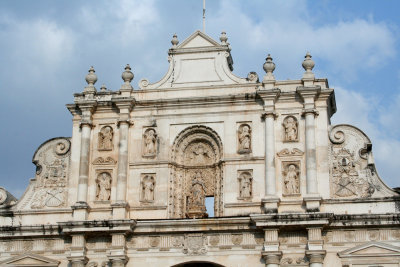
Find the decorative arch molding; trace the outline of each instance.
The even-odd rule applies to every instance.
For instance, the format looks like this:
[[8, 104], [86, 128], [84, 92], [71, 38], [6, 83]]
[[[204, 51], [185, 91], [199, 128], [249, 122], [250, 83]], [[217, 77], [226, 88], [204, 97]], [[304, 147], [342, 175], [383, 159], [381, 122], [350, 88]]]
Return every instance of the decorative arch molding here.
[[223, 265], [212, 262], [204, 261], [189, 261], [191, 262], [186, 262], [178, 264], [171, 266], [172, 267], [224, 267]]
[[222, 190], [223, 184], [223, 147], [221, 139], [217, 133], [210, 127], [200, 125], [196, 125], [187, 128], [178, 134], [173, 144], [171, 154], [171, 160], [172, 164], [170, 177], [169, 214], [169, 218], [201, 218], [206, 217], [204, 199], [211, 196], [214, 196], [214, 212], [215, 216], [222, 216], [223, 202]]

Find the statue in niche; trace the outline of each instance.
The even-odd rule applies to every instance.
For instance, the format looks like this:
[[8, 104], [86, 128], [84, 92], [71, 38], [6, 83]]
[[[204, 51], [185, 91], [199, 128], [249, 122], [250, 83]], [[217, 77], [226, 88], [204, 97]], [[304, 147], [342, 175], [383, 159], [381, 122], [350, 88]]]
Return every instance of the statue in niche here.
[[151, 128], [151, 129], [146, 130], [143, 137], [144, 143], [144, 156], [155, 156], [156, 154], [156, 149], [157, 135], [155, 130]]
[[143, 177], [142, 182], [142, 201], [147, 202], [155, 201], [154, 200], [154, 195], [155, 181], [153, 176], [151, 175], [147, 175]]
[[252, 196], [252, 178], [250, 173], [246, 172], [245, 172], [241, 174], [239, 178], [240, 192], [240, 198], [251, 198]]
[[98, 148], [100, 150], [112, 150], [113, 148], [113, 143], [112, 145], [113, 137], [113, 131], [112, 127], [108, 126], [106, 126], [102, 128], [99, 133]]
[[251, 151], [251, 129], [249, 125], [245, 124], [244, 124], [239, 127], [238, 135], [239, 147], [238, 152], [241, 153], [250, 153]]
[[96, 196], [97, 200], [102, 201], [106, 201], [110, 200], [111, 192], [111, 176], [110, 174], [106, 172], [103, 172], [99, 174], [96, 180], [97, 185], [97, 189]]
[[297, 141], [298, 139], [298, 125], [297, 120], [296, 118], [292, 116], [289, 116], [285, 118], [283, 124], [285, 131], [284, 141]]
[[202, 218], [207, 216], [206, 212], [205, 201], [206, 194], [205, 187], [204, 183], [202, 181], [202, 177], [201, 172], [197, 171], [194, 175], [192, 179], [192, 186], [190, 190], [190, 194], [188, 198], [187, 205], [188, 203], [188, 217], [193, 218]]
[[286, 168], [284, 172], [284, 181], [283, 179], [284, 185], [284, 190], [286, 194], [296, 194], [300, 193], [299, 186], [299, 176], [298, 167], [294, 164], [290, 163]]

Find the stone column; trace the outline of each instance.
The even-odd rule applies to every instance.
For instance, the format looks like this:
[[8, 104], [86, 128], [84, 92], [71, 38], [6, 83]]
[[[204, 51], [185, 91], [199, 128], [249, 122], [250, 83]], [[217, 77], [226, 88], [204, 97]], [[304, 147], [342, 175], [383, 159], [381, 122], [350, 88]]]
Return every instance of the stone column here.
[[279, 267], [282, 254], [282, 253], [279, 249], [278, 229], [265, 229], [265, 234], [264, 249], [262, 253], [262, 256], [265, 261], [266, 265], [266, 267]]
[[79, 105], [81, 112], [81, 120], [80, 124], [81, 130], [81, 141], [80, 154], [79, 173], [78, 184], [77, 197], [77, 201], [73, 208], [74, 208], [74, 218], [78, 220], [83, 220], [87, 219], [87, 210], [88, 206], [87, 201], [88, 187], [89, 165], [90, 152], [91, 134], [92, 122], [91, 117], [97, 102], [93, 101], [85, 101], [85, 103]]
[[311, 227], [307, 229], [308, 233], [308, 241], [307, 246], [306, 255], [308, 258], [310, 263], [309, 267], [323, 267], [324, 258], [326, 253], [326, 252], [323, 248], [322, 232], [322, 228], [320, 227]]
[[264, 100], [264, 109], [265, 111], [262, 116], [264, 120], [265, 126], [265, 192], [265, 196], [262, 200], [264, 212], [269, 213], [273, 213], [278, 211], [278, 205], [279, 199], [276, 194], [276, 181], [275, 158], [275, 120], [276, 116], [275, 109], [275, 103], [280, 93], [280, 89], [270, 89], [268, 90], [259, 90], [258, 93]]
[[123, 233], [112, 234], [112, 243], [111, 248], [109, 251], [108, 259], [110, 260], [111, 264], [112, 267], [124, 267], [128, 261], [128, 257], [126, 255], [126, 237]]
[[71, 264], [71, 267], [85, 267], [86, 263], [88, 262], [88, 258], [86, 256], [86, 241], [84, 235], [72, 235], [72, 242], [70, 250], [70, 255], [67, 257]]
[[304, 101], [303, 106], [304, 104], [303, 114], [305, 118], [305, 128], [306, 172], [306, 192], [307, 194], [304, 199], [306, 203], [306, 207], [308, 211], [319, 211], [319, 207], [321, 198], [320, 198], [318, 190], [317, 171], [317, 163], [315, 131], [315, 116], [319, 114], [315, 108], [315, 99], [319, 94], [321, 90], [319, 86], [313, 86], [311, 87], [298, 87], [297, 91]]
[[118, 158], [117, 175], [116, 198], [116, 202], [111, 205], [113, 209], [113, 219], [123, 219], [127, 217], [127, 211], [129, 206], [126, 200], [126, 195], [128, 171], [128, 164], [129, 166], [128, 157], [129, 131], [130, 121], [130, 113], [133, 107], [134, 99], [131, 95], [133, 88], [130, 83], [134, 76], [128, 63], [122, 75], [122, 79], [126, 82], [120, 88], [121, 96], [114, 99], [115, 104], [119, 110], [119, 118], [118, 122], [119, 126], [119, 145]]

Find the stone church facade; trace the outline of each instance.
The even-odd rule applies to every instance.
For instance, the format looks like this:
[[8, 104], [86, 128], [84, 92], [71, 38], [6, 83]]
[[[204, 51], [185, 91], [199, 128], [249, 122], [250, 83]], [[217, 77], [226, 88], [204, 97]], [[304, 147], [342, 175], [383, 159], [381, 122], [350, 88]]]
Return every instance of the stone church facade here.
[[128, 64], [122, 74], [123, 84], [118, 91], [110, 91], [103, 86], [98, 90], [94, 87], [97, 77], [92, 67], [86, 77], [87, 84], [82, 93], [74, 94], [74, 103], [66, 105], [73, 117], [72, 138], [53, 138], [39, 146], [32, 159], [37, 171], [22, 197], [18, 201], [5, 188], [0, 188], [0, 266], [141, 267], [158, 266], [257, 266], [400, 267], [400, 194], [386, 185], [379, 177], [374, 165], [371, 140], [359, 129], [350, 125], [330, 125], [330, 118], [336, 111], [334, 90], [329, 87], [327, 79], [316, 78], [313, 72], [314, 62], [308, 53], [302, 65], [305, 70], [301, 80], [277, 81], [273, 74], [275, 65], [269, 54], [263, 66], [266, 73], [261, 79], [252, 71], [243, 79], [232, 74], [233, 62], [226, 34], [222, 32], [219, 43], [198, 30], [180, 44], [175, 35], [168, 53], [169, 69], [160, 81], [152, 83], [145, 79], [139, 80], [139, 88], [132, 88], [133, 72]]

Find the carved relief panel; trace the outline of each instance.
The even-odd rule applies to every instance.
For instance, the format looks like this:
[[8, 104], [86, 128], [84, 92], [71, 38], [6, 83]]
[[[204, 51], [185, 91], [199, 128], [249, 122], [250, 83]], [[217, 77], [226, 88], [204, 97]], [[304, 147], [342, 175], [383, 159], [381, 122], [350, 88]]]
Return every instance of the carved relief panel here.
[[241, 170], [239, 171], [238, 172], [238, 179], [239, 191], [239, 195], [238, 199], [249, 200], [253, 197], [252, 182], [253, 184], [252, 170]]
[[155, 128], [146, 128], [143, 134], [143, 145], [142, 151], [143, 151], [142, 155], [143, 157], [152, 158], [156, 157], [157, 151], [157, 133]]
[[103, 126], [100, 130], [98, 134], [98, 150], [101, 151], [109, 151], [113, 150], [113, 140], [114, 132], [112, 127], [107, 125], [108, 126]]
[[155, 184], [155, 174], [153, 173], [151, 174], [141, 174], [141, 188], [140, 201], [144, 203], [153, 203], [155, 199], [155, 194], [154, 194], [156, 182]]
[[296, 142], [299, 140], [298, 133], [298, 121], [296, 117], [292, 115], [288, 115], [290, 116], [286, 116], [282, 123], [283, 129], [283, 141], [286, 142]]
[[283, 162], [282, 163], [282, 169], [283, 195], [296, 195], [300, 194], [300, 161], [285, 161]]
[[33, 157], [33, 161], [36, 166], [36, 182], [33, 189], [30, 204], [30, 208], [36, 209], [62, 207], [66, 206], [67, 197], [67, 193], [66, 189], [68, 176], [67, 178], [70, 161], [70, 141], [66, 138], [56, 138], [48, 141], [40, 146]]
[[237, 133], [238, 148], [237, 150], [239, 154], [248, 154], [252, 152], [252, 136], [251, 134], [252, 130], [250, 124], [251, 123], [243, 123], [239, 125]]

